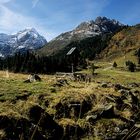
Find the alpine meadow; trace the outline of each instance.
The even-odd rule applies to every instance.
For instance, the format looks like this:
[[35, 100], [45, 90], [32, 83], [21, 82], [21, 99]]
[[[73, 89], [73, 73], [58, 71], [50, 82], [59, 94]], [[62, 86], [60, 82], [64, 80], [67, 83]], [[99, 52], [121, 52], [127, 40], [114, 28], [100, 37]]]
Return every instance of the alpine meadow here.
[[49, 0], [45, 1], [41, 0], [22, 1], [14, 0], [0, 0], [0, 79], [0, 140], [140, 140], [140, 20], [140, 13], [139, 11], [140, 1], [136, 0], [133, 1], [129, 0], [125, 1], [117, 0], [77, 0], [65, 1]]

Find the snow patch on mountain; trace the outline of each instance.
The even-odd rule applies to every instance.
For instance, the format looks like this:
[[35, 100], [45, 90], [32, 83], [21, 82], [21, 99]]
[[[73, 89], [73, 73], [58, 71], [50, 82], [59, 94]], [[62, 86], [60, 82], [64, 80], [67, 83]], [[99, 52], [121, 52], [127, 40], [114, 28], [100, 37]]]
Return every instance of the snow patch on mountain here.
[[0, 57], [3, 56], [13, 55], [15, 53], [19, 51], [33, 50], [36, 49], [40, 48], [47, 44], [47, 43], [46, 39], [42, 36], [33, 28], [29, 29], [26, 29], [18, 32], [18, 33], [11, 35], [9, 35], [1, 33], [0, 36]]

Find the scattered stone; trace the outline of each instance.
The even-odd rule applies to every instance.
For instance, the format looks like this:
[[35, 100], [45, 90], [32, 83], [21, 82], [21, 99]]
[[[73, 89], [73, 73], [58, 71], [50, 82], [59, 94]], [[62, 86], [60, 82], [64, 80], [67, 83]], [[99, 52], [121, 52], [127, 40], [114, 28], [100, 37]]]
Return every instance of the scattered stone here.
[[[93, 136], [95, 132], [94, 131], [95, 126], [97, 130], [97, 136], [102, 139], [109, 140], [121, 139], [128, 134], [129, 130], [133, 124], [140, 132], [140, 123], [139, 125], [140, 117], [139, 108], [139, 94], [140, 92], [138, 88], [131, 89], [120, 84], [113, 85], [107, 82], [103, 82], [98, 85], [104, 88], [114, 87], [114, 89], [120, 93], [119, 96], [113, 92], [112, 94], [101, 95], [97, 97], [94, 93], [86, 96], [84, 94], [83, 98], [74, 98], [78, 96], [72, 96], [68, 94], [55, 102], [51, 102], [50, 98], [48, 98], [49, 94], [44, 94], [44, 93], [37, 95], [37, 100], [41, 102], [43, 101], [43, 106], [48, 107], [54, 109], [53, 113], [51, 112], [53, 116], [47, 113], [41, 106], [37, 105], [33, 105], [26, 110], [27, 114], [26, 113], [26, 118], [21, 117], [17, 119], [16, 117], [14, 118], [2, 115], [0, 115], [0, 135], [1, 137], [1, 129], [4, 135], [2, 134], [3, 140], [15, 140], [20, 139], [22, 134], [22, 139], [29, 139], [33, 136], [33, 139], [34, 140], [52, 140], [56, 139], [60, 140], [60, 139], [64, 140], [68, 139], [69, 140], [73, 139], [74, 140], [80, 140], [83, 134], [92, 134], [87, 136]], [[60, 86], [58, 87], [64, 86], [69, 84], [67, 80], [63, 78], [57, 80], [55, 86]], [[59, 122], [61, 118], [73, 120], [74, 125], [68, 122], [62, 122], [67, 125], [63, 126], [54, 121], [55, 118]], [[27, 100], [29, 95], [28, 91], [23, 94], [19, 94], [16, 96], [16, 100]], [[103, 105], [101, 102], [101, 105], [96, 102], [101, 97], [103, 97]], [[137, 85], [133, 83], [134, 84], [128, 87], [137, 87]], [[33, 80], [28, 79], [29, 84]], [[0, 93], [0, 97], [4, 96]], [[131, 138], [135, 140], [135, 136]], [[125, 116], [125, 112], [128, 113]], [[35, 132], [34, 136], [33, 134], [34, 130]], [[78, 122], [80, 119], [80, 123]]]
[[41, 78], [38, 76], [40, 75], [34, 74], [32, 77], [33, 80], [37, 81], [41, 81]]
[[41, 78], [36, 74], [33, 74], [29, 75], [27, 80], [24, 81], [24, 83], [31, 83], [37, 81], [41, 81]]
[[125, 135], [130, 131], [128, 129], [124, 129], [121, 133], [121, 135]]
[[91, 82], [91, 80], [93, 76], [94, 75], [83, 73], [74, 73], [73, 76], [74, 76], [74, 80], [77, 81], [90, 82]]
[[134, 89], [131, 90], [131, 91], [135, 96], [139, 96], [140, 94], [140, 90]]
[[96, 115], [90, 115], [86, 116], [85, 120], [86, 118], [86, 121], [92, 122], [96, 120], [98, 116]]
[[116, 114], [114, 112], [114, 106], [112, 105], [107, 105], [102, 108], [99, 108], [96, 110], [89, 113], [89, 114], [91, 114], [86, 116], [86, 120], [90, 122], [94, 122], [102, 118], [106, 118], [110, 119], [111, 118], [115, 118], [116, 116]]
[[134, 92], [135, 94], [139, 94], [140, 92], [139, 90], [135, 90]]
[[100, 117], [107, 118], [112, 118], [116, 116], [114, 112], [114, 106], [112, 105], [108, 105], [106, 106], [105, 106], [100, 115], [102, 116]]
[[75, 81], [85, 81], [86, 79], [86, 74], [82, 73], [74, 73], [74, 77]]
[[108, 84], [107, 83], [103, 83], [102, 82], [101, 87], [106, 88], [108, 87]]
[[120, 89], [129, 90], [131, 89], [123, 86], [124, 85], [119, 84], [115, 84], [114, 87], [115, 91], [122, 90]]
[[114, 132], [118, 133], [119, 131], [120, 133], [120, 128], [119, 127], [115, 127], [114, 130]]
[[57, 79], [56, 83], [52, 86], [57, 87], [55, 86], [60, 87], [61, 87], [65, 85], [69, 85], [67, 80], [65, 79]]
[[129, 91], [124, 89], [120, 89], [119, 91], [118, 89], [118, 92], [127, 97], [129, 95]]
[[131, 88], [133, 88], [140, 87], [140, 83], [138, 83], [132, 82], [134, 83], [130, 83], [127, 85]]
[[134, 126], [138, 128], [140, 128], [140, 124], [138, 123], [137, 122]]
[[31, 83], [29, 79], [28, 79], [23, 82], [25, 83]]

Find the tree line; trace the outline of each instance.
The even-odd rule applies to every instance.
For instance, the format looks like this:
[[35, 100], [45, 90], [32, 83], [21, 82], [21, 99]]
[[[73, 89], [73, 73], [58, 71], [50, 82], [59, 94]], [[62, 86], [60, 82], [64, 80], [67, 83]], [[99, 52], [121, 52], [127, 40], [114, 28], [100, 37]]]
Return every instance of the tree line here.
[[[58, 71], [65, 72], [71, 72], [71, 65], [73, 65], [75, 70], [86, 68], [86, 60], [87, 58], [91, 60], [93, 60], [107, 45], [107, 40], [109, 39], [103, 39], [103, 38], [99, 36], [97, 37], [93, 37], [89, 38], [79, 41], [73, 41], [62, 50], [60, 51], [56, 54], [52, 56], [41, 56], [35, 53], [27, 51], [28, 52], [23, 53], [19, 52], [17, 53], [13, 56], [9, 56], [3, 59], [4, 58], [0, 58], [0, 69], [3, 70], [7, 70], [14, 72], [34, 73], [54, 73]], [[75, 51], [69, 56], [66, 55], [67, 53], [72, 47], [76, 47], [76, 51]]]

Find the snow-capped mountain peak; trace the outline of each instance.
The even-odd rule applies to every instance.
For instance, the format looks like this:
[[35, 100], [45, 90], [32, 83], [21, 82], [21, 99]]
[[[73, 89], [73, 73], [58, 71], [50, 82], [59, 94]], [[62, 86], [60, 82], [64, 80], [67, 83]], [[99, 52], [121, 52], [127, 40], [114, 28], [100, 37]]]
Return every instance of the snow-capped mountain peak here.
[[29, 28], [18, 32], [18, 33], [11, 35], [9, 35], [1, 33], [0, 36], [0, 54], [2, 54], [4, 56], [11, 55], [15, 53], [16, 52], [21, 51], [32, 50], [40, 48], [45, 45], [46, 45], [47, 42], [45, 38], [38, 33], [35, 28]]
[[39, 36], [39, 34], [36, 30], [35, 28], [27, 28], [27, 29], [20, 31], [16, 34], [14, 35], [22, 35], [23, 33], [23, 35], [27, 34]]

